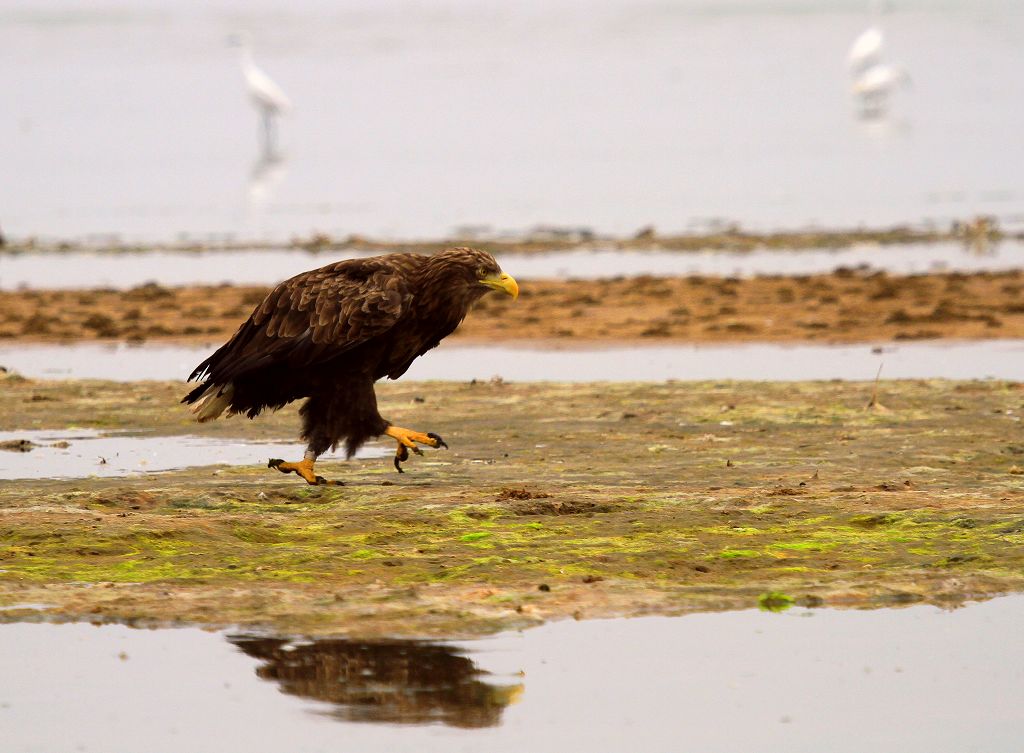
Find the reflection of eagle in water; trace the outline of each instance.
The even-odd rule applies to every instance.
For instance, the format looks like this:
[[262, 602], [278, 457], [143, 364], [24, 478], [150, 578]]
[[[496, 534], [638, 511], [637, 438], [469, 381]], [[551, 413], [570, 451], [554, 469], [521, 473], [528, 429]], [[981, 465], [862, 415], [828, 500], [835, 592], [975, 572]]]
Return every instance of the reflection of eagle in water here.
[[456, 649], [445, 645], [412, 641], [385, 641], [361, 642], [342, 639], [323, 639], [296, 644], [280, 638], [236, 636], [227, 639], [248, 655], [263, 661], [256, 671], [259, 677], [278, 682], [285, 693], [335, 704], [330, 714], [340, 720], [414, 724], [439, 722], [457, 727], [479, 728], [499, 725], [504, 708], [517, 701], [524, 691], [522, 683], [505, 684], [490, 677]]
[[313, 472], [314, 462], [322, 454], [343, 440], [349, 457], [368, 439], [386, 434], [398, 442], [395, 464], [399, 471], [410, 450], [420, 453], [417, 443], [433, 447], [446, 446], [441, 437], [393, 426], [378, 413], [373, 384], [384, 376], [395, 379], [405, 373], [414, 360], [436, 346], [462, 322], [472, 304], [492, 288], [517, 298], [519, 290], [514, 278], [502, 273], [492, 256], [478, 249], [452, 248], [432, 256], [398, 254], [342, 261], [292, 277], [275, 287], [228, 342], [197, 367], [189, 379], [203, 381], [182, 400], [192, 404], [200, 422], [214, 419], [226, 410], [254, 417], [267, 408], [275, 410], [299, 398], [309, 398], [300, 410], [307, 449], [301, 462], [270, 461], [270, 465], [285, 473], [294, 472], [311, 484], [328, 483]]

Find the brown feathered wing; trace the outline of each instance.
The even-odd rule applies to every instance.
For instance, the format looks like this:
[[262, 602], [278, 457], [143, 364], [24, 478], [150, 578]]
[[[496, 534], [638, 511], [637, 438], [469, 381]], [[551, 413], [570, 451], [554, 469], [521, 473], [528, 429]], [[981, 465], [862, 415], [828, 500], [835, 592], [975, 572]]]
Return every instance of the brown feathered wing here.
[[273, 365], [304, 367], [331, 359], [392, 328], [411, 304], [413, 270], [409, 268], [410, 258], [392, 257], [361, 260], [346, 260], [298, 275], [279, 284], [256, 309], [230, 340], [196, 368], [189, 380], [203, 379], [223, 385], [244, 374]]

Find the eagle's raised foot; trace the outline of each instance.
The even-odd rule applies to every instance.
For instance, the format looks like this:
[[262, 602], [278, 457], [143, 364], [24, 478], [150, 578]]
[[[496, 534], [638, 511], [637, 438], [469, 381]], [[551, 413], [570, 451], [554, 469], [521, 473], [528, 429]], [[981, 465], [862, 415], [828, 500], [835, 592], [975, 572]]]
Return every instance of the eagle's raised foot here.
[[313, 471], [314, 465], [314, 461], [306, 459], [296, 462], [286, 462], [281, 459], [272, 458], [268, 462], [268, 467], [276, 469], [283, 473], [289, 473], [293, 472], [300, 476], [310, 485], [342, 485], [342, 482], [332, 480], [328, 480], [321, 476], [317, 475]]
[[394, 466], [399, 473], [404, 473], [400, 464], [409, 459], [409, 450], [418, 455], [424, 454], [417, 444], [423, 444], [436, 448], [442, 447], [447, 449], [448, 445], [438, 434], [431, 432], [425, 434], [400, 427], [389, 426], [384, 433], [395, 439], [398, 444], [394, 461]]

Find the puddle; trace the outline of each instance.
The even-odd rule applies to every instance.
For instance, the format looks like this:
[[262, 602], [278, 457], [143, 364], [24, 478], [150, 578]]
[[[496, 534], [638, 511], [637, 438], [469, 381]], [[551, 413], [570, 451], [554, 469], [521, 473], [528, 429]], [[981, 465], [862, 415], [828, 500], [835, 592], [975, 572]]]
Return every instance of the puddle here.
[[[1024, 244], [1006, 241], [985, 253], [972, 252], [959, 243], [889, 245], [861, 244], [849, 248], [791, 251], [766, 250], [741, 253], [714, 251], [690, 253], [643, 251], [592, 250], [535, 254], [509, 254], [498, 257], [500, 265], [519, 279], [597, 279], [627, 276], [716, 276], [801, 275], [830, 272], [840, 267], [867, 267], [895, 274], [913, 274], [940, 271], [977, 272], [1024, 268]], [[272, 285], [301, 271], [345, 259], [368, 255], [354, 252], [316, 254], [300, 250], [240, 250], [190, 253], [158, 252], [107, 254], [90, 252], [29, 254], [0, 257], [0, 290], [34, 289], [131, 288], [153, 281], [166, 286], [225, 283]]]
[[[833, 345], [807, 344], [683, 345], [626, 347], [566, 348], [499, 347], [446, 344], [414, 362], [404, 380], [468, 381], [499, 376], [508, 381], [644, 381], [721, 379], [785, 381], [830, 379], [873, 380], [881, 364], [883, 378], [1020, 379], [1024, 353], [1024, 340], [942, 341], [872, 344]], [[174, 346], [83, 343], [71, 345], [25, 345], [0, 347], [0, 365], [31, 378], [64, 379], [105, 379], [118, 381], [184, 379], [216, 346]]]
[[[148, 436], [108, 434], [86, 429], [71, 430], [25, 430], [0, 432], [0, 480], [43, 477], [52, 478], [112, 477], [213, 465], [240, 465], [265, 464], [269, 457], [297, 458], [302, 456], [304, 444], [290, 442], [267, 442], [192, 436]], [[358, 457], [384, 457], [390, 451], [377, 447], [364, 447], [357, 453]], [[13, 446], [19, 442], [23, 443], [20, 451]], [[338, 460], [342, 456], [328, 456]], [[5, 443], [10, 449], [3, 451]]]
[[318, 640], [216, 634], [195, 629], [135, 630], [122, 626], [0, 624], [0, 659], [5, 681], [0, 687], [0, 727], [5, 751], [44, 753], [91, 749], [108, 753], [315, 751], [541, 751], [773, 751], [853, 753], [868, 750], [899, 750], [907, 753], [1018, 752], [1024, 732], [1024, 654], [1015, 648], [1024, 609], [1024, 596], [1010, 596], [948, 612], [929, 606], [861, 611], [792, 609], [780, 614], [753, 611], [623, 620], [566, 621], [477, 641], [447, 642]]

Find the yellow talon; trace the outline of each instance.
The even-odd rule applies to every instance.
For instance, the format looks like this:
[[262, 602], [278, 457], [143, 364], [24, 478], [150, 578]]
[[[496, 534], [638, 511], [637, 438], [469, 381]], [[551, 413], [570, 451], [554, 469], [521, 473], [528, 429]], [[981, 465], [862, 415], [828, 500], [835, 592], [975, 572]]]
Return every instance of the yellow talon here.
[[296, 462], [285, 462], [279, 459], [271, 459], [268, 463], [268, 467], [275, 468], [283, 473], [288, 473], [293, 472], [300, 476], [310, 485], [340, 485], [340, 482], [328, 481], [321, 476], [314, 474], [314, 461], [306, 459]]
[[390, 426], [385, 430], [386, 435], [393, 438], [402, 446], [417, 451], [416, 443], [424, 444], [433, 447], [447, 447], [446, 443], [437, 434], [431, 433], [426, 434], [396, 426]]
[[404, 472], [401, 467], [400, 463], [408, 459], [409, 450], [421, 455], [422, 451], [417, 445], [417, 443], [436, 448], [441, 447], [447, 448], [448, 446], [440, 436], [432, 432], [426, 434], [395, 426], [388, 426], [384, 434], [395, 439], [398, 444], [394, 462], [395, 467], [400, 473]]

